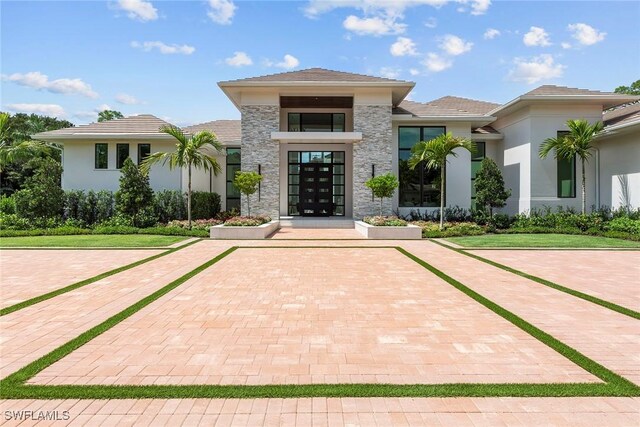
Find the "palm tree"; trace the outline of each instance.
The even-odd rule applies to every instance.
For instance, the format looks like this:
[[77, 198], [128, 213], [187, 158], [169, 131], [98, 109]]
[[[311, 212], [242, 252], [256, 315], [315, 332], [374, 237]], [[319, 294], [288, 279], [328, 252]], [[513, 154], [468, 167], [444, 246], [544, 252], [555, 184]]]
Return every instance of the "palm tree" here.
[[446, 186], [445, 167], [449, 156], [457, 157], [456, 149], [461, 148], [468, 150], [472, 154], [476, 152], [476, 145], [468, 139], [453, 136], [448, 132], [428, 141], [421, 141], [414, 145], [411, 150], [412, 154], [408, 161], [410, 168], [414, 169], [419, 165], [423, 165], [428, 169], [436, 169], [440, 168], [440, 230], [442, 230], [444, 225], [444, 210], [445, 190]]
[[603, 122], [598, 122], [591, 124], [585, 120], [579, 120], [568, 120], [567, 125], [569, 129], [569, 133], [555, 138], [547, 138], [541, 146], [539, 152], [539, 157], [545, 159], [552, 150], [556, 159], [561, 159], [570, 160], [577, 156], [581, 159], [582, 189], [582, 214], [586, 214], [586, 185], [585, 164], [592, 155], [593, 141], [597, 134], [603, 130]]
[[188, 224], [190, 229], [192, 220], [191, 211], [192, 179], [192, 168], [201, 169], [208, 171], [212, 171], [217, 176], [221, 171], [221, 166], [213, 155], [223, 152], [223, 147], [213, 132], [205, 131], [198, 132], [194, 135], [186, 135], [178, 126], [161, 126], [160, 131], [172, 136], [177, 140], [175, 152], [158, 152], [150, 154], [141, 164], [142, 170], [147, 174], [152, 165], [158, 163], [166, 164], [168, 161], [170, 170], [177, 168], [187, 168], [188, 174], [187, 208], [188, 214]]
[[10, 116], [6, 113], [0, 113], [0, 173], [8, 165], [14, 162], [28, 159], [41, 152], [48, 152], [49, 148], [46, 144], [40, 141], [32, 140], [25, 140], [10, 142], [12, 138], [9, 120]]

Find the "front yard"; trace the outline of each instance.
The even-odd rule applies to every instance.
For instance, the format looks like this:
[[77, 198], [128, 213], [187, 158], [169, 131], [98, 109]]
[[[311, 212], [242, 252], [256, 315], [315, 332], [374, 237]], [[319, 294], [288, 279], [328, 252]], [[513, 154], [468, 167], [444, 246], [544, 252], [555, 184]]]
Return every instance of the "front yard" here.
[[23, 247], [66, 247], [71, 248], [94, 247], [106, 248], [111, 247], [117, 247], [121, 248], [126, 247], [165, 247], [186, 239], [186, 237], [179, 236], [146, 235], [140, 234], [135, 234], [131, 235], [79, 235], [57, 236], [36, 236], [14, 237], [0, 237], [0, 248]]
[[487, 234], [478, 236], [449, 237], [446, 240], [464, 247], [483, 248], [563, 248], [640, 248], [640, 242], [635, 241], [594, 236], [558, 234]]

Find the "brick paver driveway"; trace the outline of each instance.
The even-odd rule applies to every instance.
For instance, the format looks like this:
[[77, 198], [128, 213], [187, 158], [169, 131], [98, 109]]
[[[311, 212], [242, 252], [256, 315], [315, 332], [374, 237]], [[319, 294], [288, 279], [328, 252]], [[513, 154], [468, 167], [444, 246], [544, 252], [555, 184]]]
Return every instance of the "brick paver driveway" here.
[[[2, 378], [17, 370], [193, 270], [234, 245], [244, 246], [202, 271], [27, 380], [29, 384], [238, 384], [479, 383], [573, 383], [598, 384], [602, 381], [390, 246], [399, 246], [615, 372], [638, 383], [640, 344], [637, 320], [504, 271], [427, 241], [291, 241], [274, 239], [254, 242], [204, 241], [116, 275], [0, 318]], [[213, 399], [7, 400], [0, 403], [2, 423], [19, 424], [15, 411], [69, 411], [67, 423], [78, 425], [116, 424], [125, 425], [485, 425], [639, 425], [638, 402], [636, 397], [514, 398], [320, 398], [301, 399]], [[600, 298], [607, 299], [619, 277], [604, 278]], [[557, 272], [551, 267], [535, 268], [529, 272], [551, 280]], [[573, 251], [556, 251], [560, 255], [587, 264], [588, 258], [573, 257]], [[618, 292], [617, 303], [632, 308], [631, 299]], [[3, 273], [0, 284], [3, 291], [9, 286]], [[597, 290], [593, 281], [583, 292]], [[640, 252], [632, 252], [632, 263]], [[38, 281], [29, 284], [38, 290]]]

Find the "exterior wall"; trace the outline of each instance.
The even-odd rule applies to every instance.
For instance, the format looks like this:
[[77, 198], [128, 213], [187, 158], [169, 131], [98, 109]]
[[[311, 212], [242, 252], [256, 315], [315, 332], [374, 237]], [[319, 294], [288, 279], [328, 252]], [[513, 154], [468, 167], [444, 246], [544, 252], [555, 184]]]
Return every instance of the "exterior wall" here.
[[[280, 195], [280, 167], [279, 142], [271, 139], [271, 132], [279, 130], [279, 105], [243, 105], [241, 109], [242, 119], [242, 136], [241, 147], [242, 153], [241, 170], [258, 172], [259, 164], [263, 178], [258, 192], [251, 197], [251, 215], [267, 215], [274, 219], [279, 217]], [[241, 203], [242, 214], [246, 216], [245, 203]]]
[[[365, 187], [365, 182], [371, 178], [372, 172], [372, 165], [375, 165], [375, 174], [379, 175], [394, 172], [392, 168], [393, 149], [392, 134], [391, 107], [390, 101], [388, 105], [354, 105], [354, 130], [362, 132], [363, 140], [353, 144], [353, 218], [360, 219], [368, 215], [373, 215], [379, 212], [379, 200], [372, 200], [371, 190]], [[388, 215], [392, 214], [392, 199], [384, 199], [383, 214]]]
[[600, 204], [614, 208], [627, 207], [634, 209], [640, 208], [640, 129], [636, 125], [636, 131], [620, 135], [614, 135], [602, 140], [598, 144], [600, 155]]
[[[169, 141], [128, 141], [108, 142], [108, 169], [95, 169], [95, 141], [81, 141], [65, 142], [64, 147], [64, 152], [62, 188], [66, 190], [92, 190], [96, 191], [103, 190], [117, 191], [119, 187], [120, 170], [116, 168], [116, 143], [130, 143], [130, 157], [137, 164], [137, 143], [150, 143], [152, 152], [169, 151], [174, 150], [174, 144]], [[150, 184], [154, 191], [167, 190], [181, 190], [181, 175], [179, 170], [170, 171], [168, 166], [157, 165], [152, 167], [150, 174]]]

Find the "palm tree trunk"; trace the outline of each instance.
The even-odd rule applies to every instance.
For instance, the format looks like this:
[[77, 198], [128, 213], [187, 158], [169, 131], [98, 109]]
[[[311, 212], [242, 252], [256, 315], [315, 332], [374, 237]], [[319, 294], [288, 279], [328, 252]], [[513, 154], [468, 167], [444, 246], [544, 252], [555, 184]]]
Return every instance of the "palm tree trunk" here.
[[187, 201], [188, 217], [188, 228], [191, 229], [192, 223], [191, 201], [191, 190], [192, 186], [191, 177], [191, 164], [189, 164], [188, 167], [188, 197]]
[[444, 215], [445, 185], [445, 171], [444, 166], [445, 165], [441, 166], [441, 189], [440, 187], [441, 192], [440, 197], [441, 197], [440, 206], [440, 221], [439, 230], [443, 230], [444, 219]]
[[586, 212], [586, 187], [585, 166], [585, 159], [583, 158], [581, 159], [582, 171], [582, 214], [584, 215]]

